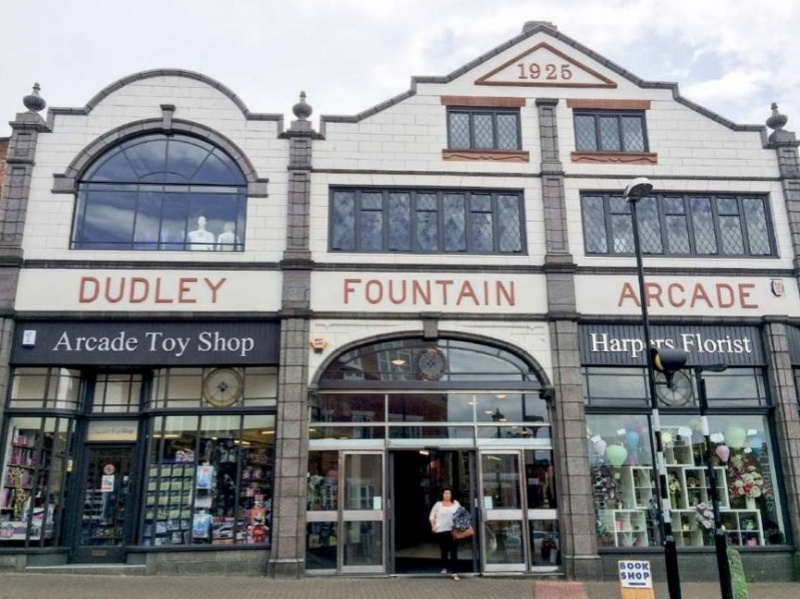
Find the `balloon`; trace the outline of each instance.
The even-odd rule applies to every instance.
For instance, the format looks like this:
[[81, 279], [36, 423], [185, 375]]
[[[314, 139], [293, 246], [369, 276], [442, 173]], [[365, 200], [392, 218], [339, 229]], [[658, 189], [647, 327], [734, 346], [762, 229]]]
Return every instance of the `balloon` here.
[[746, 438], [746, 430], [739, 426], [732, 426], [727, 429], [725, 436], [727, 444], [730, 448], [736, 449], [741, 448], [744, 446]]
[[755, 450], [761, 450], [763, 442], [762, 438], [758, 435], [754, 435], [749, 437], [748, 441], [749, 447]]
[[716, 455], [718, 456], [720, 460], [723, 464], [727, 464], [728, 460], [730, 456], [730, 448], [723, 444], [717, 446], [715, 450]]
[[638, 446], [640, 439], [640, 435], [632, 430], [627, 433], [627, 442], [628, 446], [631, 450], [635, 450]]
[[606, 456], [609, 462], [616, 468], [620, 467], [625, 461], [628, 455], [627, 450], [621, 445], [614, 444], [608, 447], [606, 451]]
[[607, 445], [607, 442], [601, 438], [594, 442], [594, 450], [595, 454], [602, 457], [605, 453]]

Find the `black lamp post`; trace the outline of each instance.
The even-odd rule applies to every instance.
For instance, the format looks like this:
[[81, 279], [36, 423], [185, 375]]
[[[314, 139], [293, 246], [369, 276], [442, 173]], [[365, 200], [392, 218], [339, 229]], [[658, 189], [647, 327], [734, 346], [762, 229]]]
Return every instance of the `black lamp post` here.
[[[491, 415], [491, 419], [496, 423], [505, 422], [507, 417], [499, 411], [499, 407], [496, 407], [495, 412]], [[496, 435], [498, 439], [502, 437], [501, 431], [501, 427], [498, 425]]]
[[648, 387], [651, 403], [651, 411], [650, 420], [656, 447], [655, 465], [660, 501], [660, 529], [664, 550], [667, 581], [670, 599], [681, 599], [680, 578], [676, 545], [672, 530], [668, 484], [655, 383], [655, 377], [647, 304], [637, 212], [637, 203], [652, 192], [653, 185], [647, 178], [639, 177], [630, 182], [624, 191], [624, 197], [631, 209], [632, 226], [643, 326]]
[[715, 548], [721, 595], [722, 599], [733, 599], [732, 583], [730, 573], [730, 567], [727, 556], [726, 537], [721, 525], [719, 492], [716, 480], [716, 475], [713, 464], [713, 456], [711, 448], [710, 431], [707, 417], [708, 401], [706, 387], [706, 382], [702, 375], [703, 371], [720, 372], [726, 370], [727, 366], [719, 364], [708, 366], [694, 366], [694, 370], [697, 380], [701, 419], [702, 432], [705, 444], [704, 456], [713, 512]]

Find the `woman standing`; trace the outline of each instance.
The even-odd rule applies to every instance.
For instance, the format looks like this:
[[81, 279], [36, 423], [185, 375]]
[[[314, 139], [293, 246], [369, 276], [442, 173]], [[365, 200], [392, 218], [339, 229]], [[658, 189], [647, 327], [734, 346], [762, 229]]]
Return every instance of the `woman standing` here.
[[451, 489], [446, 487], [442, 491], [440, 500], [433, 506], [429, 518], [432, 530], [436, 536], [440, 549], [440, 555], [441, 575], [448, 575], [448, 556], [449, 558], [449, 570], [454, 580], [459, 580], [457, 572], [457, 541], [452, 537], [453, 521], [453, 515], [460, 506], [459, 501], [453, 500]]

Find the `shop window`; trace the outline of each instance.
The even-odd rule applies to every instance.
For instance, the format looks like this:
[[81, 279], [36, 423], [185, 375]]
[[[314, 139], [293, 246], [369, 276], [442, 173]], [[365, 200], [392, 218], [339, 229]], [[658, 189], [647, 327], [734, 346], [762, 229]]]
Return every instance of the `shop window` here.
[[329, 244], [331, 251], [366, 252], [500, 254], [521, 254], [525, 251], [523, 193], [516, 191], [484, 190], [479, 191], [459, 190], [348, 189], [338, 188], [331, 191]]
[[159, 409], [181, 409], [242, 407], [249, 408], [275, 407], [277, 399], [277, 384], [278, 370], [274, 367], [260, 367], [226, 368], [176, 368], [158, 369], [154, 371], [152, 399], [149, 400], [149, 407]]
[[644, 111], [622, 111], [600, 110], [596, 111], [574, 110], [574, 122], [576, 150], [580, 152], [648, 152]]
[[[587, 418], [587, 436], [591, 468], [598, 544], [602, 547], [652, 547], [660, 545], [657, 521], [658, 496], [654, 484], [649, 424], [645, 415], [623, 414], [589, 414]], [[745, 547], [785, 544], [785, 516], [776, 488], [776, 462], [769, 435], [768, 417], [763, 415], [721, 414], [709, 417], [712, 457], [720, 500], [721, 518], [729, 545]], [[713, 547], [712, 520], [708, 519], [712, 506], [699, 415], [666, 415], [662, 412], [661, 427], [668, 481], [672, 528], [678, 547]]]
[[[650, 255], [688, 256], [772, 256], [776, 254], [775, 244], [766, 196], [674, 194], [657, 194], [641, 200], [637, 209], [642, 253]], [[601, 193], [586, 193], [581, 196], [585, 252], [590, 255], [631, 255], [634, 251], [630, 206], [621, 196]]]
[[518, 109], [476, 108], [460, 108], [451, 107], [447, 109], [448, 127], [448, 149], [498, 150], [517, 150], [521, 149], [520, 136], [520, 115]]
[[145, 516], [142, 534], [142, 544], [156, 546], [197, 545], [270, 545], [272, 521], [275, 417], [270, 415], [157, 416], [152, 423], [145, 498]]
[[8, 404], [9, 409], [48, 409], [77, 411], [80, 407], [80, 371], [63, 368], [49, 368], [19, 367], [14, 370]]
[[71, 249], [104, 250], [171, 251], [243, 251], [246, 216], [246, 179], [236, 163], [222, 150], [203, 140], [183, 135], [158, 133], [130, 139], [121, 143], [99, 157], [79, 180], [71, 243]]
[[97, 377], [94, 389], [92, 405], [92, 411], [96, 413], [133, 413], [138, 412], [141, 398], [142, 386], [142, 375], [137, 373], [100, 373]]
[[0, 546], [23, 547], [57, 546], [61, 544], [61, 532], [65, 510], [65, 490], [69, 472], [68, 464], [72, 463], [72, 449], [70, 445], [73, 421], [67, 418], [14, 416], [10, 420], [0, 455], [2, 459], [2, 485], [0, 489]]

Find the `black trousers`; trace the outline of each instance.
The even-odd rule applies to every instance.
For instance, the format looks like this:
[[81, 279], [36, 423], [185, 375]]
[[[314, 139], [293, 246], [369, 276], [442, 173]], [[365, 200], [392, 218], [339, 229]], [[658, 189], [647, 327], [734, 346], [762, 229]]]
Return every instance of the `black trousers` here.
[[446, 569], [451, 573], [457, 573], [457, 541], [452, 536], [451, 531], [435, 533], [440, 549], [440, 569]]

